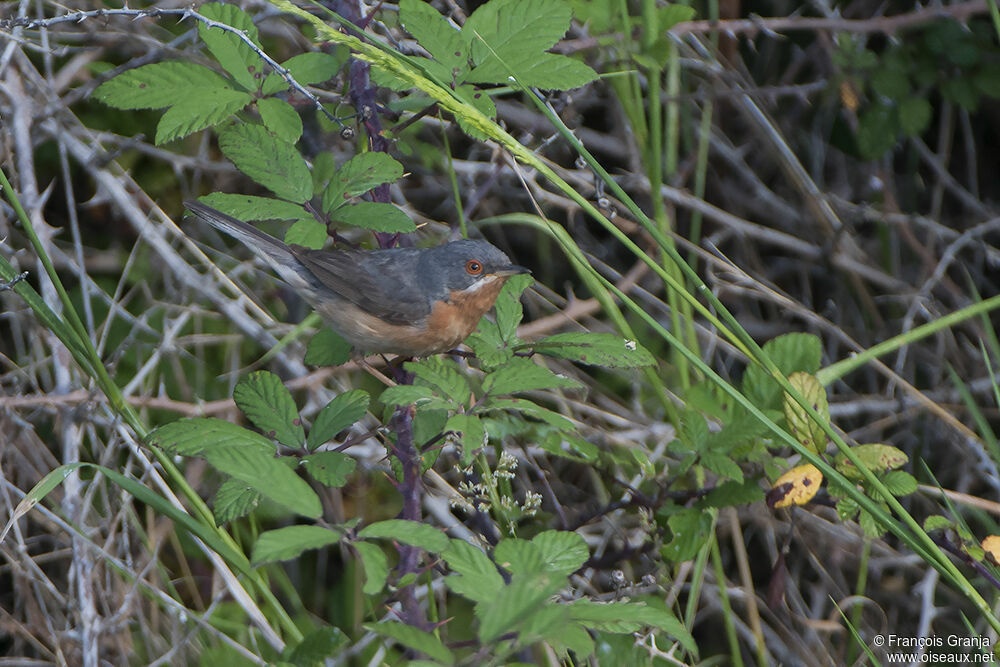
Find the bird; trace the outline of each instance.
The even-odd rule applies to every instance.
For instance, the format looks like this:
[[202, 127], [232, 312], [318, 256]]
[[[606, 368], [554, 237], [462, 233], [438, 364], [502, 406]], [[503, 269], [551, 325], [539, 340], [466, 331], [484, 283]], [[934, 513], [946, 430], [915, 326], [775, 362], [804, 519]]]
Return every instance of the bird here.
[[492, 308], [505, 282], [512, 276], [531, 273], [529, 269], [512, 263], [506, 254], [487, 241], [463, 239], [428, 248], [317, 250], [286, 244], [248, 224], [198, 201], [185, 201], [184, 206], [202, 220], [243, 243], [268, 264], [280, 278], [302, 296], [332, 329], [350, 343], [358, 352], [424, 357], [453, 350], [474, 331], [483, 315]]

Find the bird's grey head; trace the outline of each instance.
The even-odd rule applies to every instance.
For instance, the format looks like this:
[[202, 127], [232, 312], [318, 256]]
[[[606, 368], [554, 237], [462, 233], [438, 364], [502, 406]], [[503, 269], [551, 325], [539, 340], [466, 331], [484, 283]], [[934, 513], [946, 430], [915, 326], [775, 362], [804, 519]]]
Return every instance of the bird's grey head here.
[[420, 278], [424, 280], [424, 286], [443, 297], [455, 290], [467, 290], [476, 286], [499, 280], [503, 281], [512, 275], [530, 273], [528, 269], [512, 264], [507, 256], [500, 250], [488, 242], [479, 240], [458, 240], [432, 249], [422, 254], [418, 271]]

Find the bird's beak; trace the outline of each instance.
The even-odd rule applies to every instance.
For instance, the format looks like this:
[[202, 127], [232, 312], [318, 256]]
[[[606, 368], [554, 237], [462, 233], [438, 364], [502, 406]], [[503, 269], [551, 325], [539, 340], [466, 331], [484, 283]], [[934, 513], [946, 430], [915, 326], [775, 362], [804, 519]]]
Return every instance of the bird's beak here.
[[506, 277], [523, 274], [531, 274], [532, 272], [528, 269], [524, 267], [516, 265], [508, 265], [493, 272], [493, 274], [502, 277]]

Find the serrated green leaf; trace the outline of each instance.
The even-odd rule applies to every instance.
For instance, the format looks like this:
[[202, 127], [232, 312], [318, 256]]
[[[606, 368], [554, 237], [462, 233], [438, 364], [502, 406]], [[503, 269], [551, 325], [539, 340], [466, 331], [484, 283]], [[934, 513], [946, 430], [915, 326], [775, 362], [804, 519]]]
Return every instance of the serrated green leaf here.
[[924, 520], [923, 529], [926, 532], [930, 532], [953, 529], [954, 522], [947, 517], [940, 515], [931, 515]]
[[476, 614], [480, 621], [479, 636], [482, 641], [489, 642], [506, 633], [515, 629], [530, 616], [531, 612], [544, 605], [546, 601], [566, 584], [566, 577], [551, 573], [514, 577], [510, 585], [503, 588], [489, 601], [480, 602], [476, 606]]
[[409, 233], [415, 231], [416, 227], [412, 220], [401, 210], [392, 204], [387, 203], [362, 201], [357, 203], [344, 205], [330, 212], [331, 221], [383, 233]]
[[291, 448], [300, 448], [305, 441], [304, 432], [293, 397], [276, 375], [266, 371], [257, 371], [241, 379], [233, 390], [233, 400], [243, 413], [266, 435]]
[[336, 366], [345, 363], [350, 359], [352, 345], [331, 329], [324, 327], [317, 332], [309, 342], [304, 360], [305, 364], [321, 366]]
[[606, 632], [621, 633], [629, 633], [639, 631], [645, 626], [653, 627], [664, 632], [681, 643], [685, 649], [695, 655], [698, 651], [696, 643], [683, 624], [671, 612], [642, 603], [626, 602], [595, 603], [588, 600], [577, 600], [570, 604], [570, 617], [586, 626]]
[[370, 400], [367, 392], [360, 390], [352, 390], [343, 393], [333, 399], [317, 414], [307, 439], [307, 449], [312, 450], [332, 439], [339, 433], [361, 419], [366, 413]]
[[742, 483], [744, 479], [742, 471], [738, 464], [727, 455], [709, 451], [703, 451], [699, 456], [698, 462], [704, 467], [724, 479], [732, 479], [738, 482]]
[[[864, 444], [853, 447], [852, 450], [865, 465], [875, 474], [898, 468], [907, 463], [909, 459], [907, 455], [896, 447], [876, 443], [874, 444]], [[859, 480], [864, 478], [853, 463], [843, 453], [838, 453], [834, 460], [834, 465], [837, 470], [850, 479]]]
[[550, 530], [540, 533], [531, 539], [531, 543], [539, 549], [546, 570], [567, 575], [571, 574], [583, 566], [590, 554], [586, 543], [580, 535], [574, 532]]
[[662, 557], [671, 562], [677, 563], [689, 560], [695, 557], [708, 539], [712, 525], [712, 517], [710, 513], [695, 509], [686, 509], [673, 514], [666, 520], [672, 534], [672, 539], [661, 550]]
[[565, 417], [548, 409], [536, 404], [529, 400], [516, 398], [491, 398], [479, 408], [483, 412], [488, 412], [496, 410], [511, 410], [521, 414], [533, 417], [562, 431], [570, 431], [575, 428], [574, 423]]
[[294, 665], [312, 665], [327, 658], [337, 657], [350, 642], [349, 638], [337, 627], [325, 626], [309, 632], [290, 652], [286, 648], [288, 662]]
[[449, 71], [450, 75], [442, 82], [447, 84], [453, 81], [461, 81], [468, 68], [468, 46], [461, 38], [457, 29], [452, 27], [445, 18], [429, 4], [418, 0], [401, 0], [399, 4], [399, 17], [401, 25], [419, 42], [421, 46]]
[[320, 483], [328, 487], [337, 488], [344, 486], [347, 482], [347, 478], [355, 469], [356, 463], [353, 458], [340, 452], [332, 451], [314, 452], [303, 459], [302, 463], [309, 474]]
[[484, 371], [490, 371], [506, 363], [514, 354], [513, 348], [501, 338], [499, 329], [496, 323], [483, 316], [476, 330], [465, 342], [474, 352], [479, 362], [480, 368]]
[[203, 66], [181, 61], [170, 61], [146, 65], [124, 72], [100, 85], [93, 93], [93, 97], [110, 106], [120, 109], [145, 109], [166, 108], [194, 93], [209, 91], [233, 90], [231, 82], [215, 72]]
[[287, 466], [274, 456], [276, 447], [261, 435], [226, 421], [213, 418], [181, 419], [158, 428], [149, 435], [147, 441], [171, 454], [202, 458], [219, 471], [244, 482], [265, 496], [291, 510], [308, 517], [319, 517], [322, 508], [318, 497], [312, 489]]
[[586, 463], [592, 463], [597, 460], [600, 451], [597, 446], [573, 434], [562, 432], [552, 432], [538, 443], [542, 449], [556, 456]]
[[224, 481], [215, 494], [213, 505], [213, 515], [217, 525], [222, 525], [238, 518], [244, 517], [254, 510], [259, 505], [261, 494], [246, 483], [236, 479], [230, 478]]
[[542, 572], [546, 568], [541, 548], [529, 541], [516, 538], [505, 538], [499, 542], [494, 550], [494, 558], [497, 564], [512, 575], [529, 575]]
[[402, 165], [386, 153], [375, 151], [370, 151], [357, 155], [346, 162], [336, 172], [323, 196], [323, 210], [328, 213], [335, 208], [341, 206], [347, 198], [360, 195], [384, 183], [391, 183], [399, 179], [403, 173]]
[[303, 128], [301, 118], [292, 106], [285, 101], [277, 98], [264, 98], [258, 100], [256, 104], [264, 126], [278, 137], [292, 144], [296, 143], [302, 134]]
[[529, 359], [515, 357], [498, 369], [487, 374], [483, 382], [483, 391], [491, 396], [497, 396], [528, 391], [558, 388], [579, 388], [583, 386], [577, 381], [567, 377], [558, 375], [546, 368], [535, 363]]
[[657, 27], [659, 31], [664, 32], [681, 23], [693, 20], [697, 13], [696, 8], [674, 3], [657, 7]]
[[502, 288], [495, 303], [496, 323], [501, 339], [509, 344], [517, 341], [516, 330], [523, 317], [523, 309], [520, 300], [522, 294], [535, 280], [529, 275], [516, 275], [509, 278]]
[[455, 661], [452, 652], [433, 634], [415, 627], [396, 622], [387, 622], [378, 624], [367, 623], [363, 625], [365, 629], [378, 635], [392, 639], [408, 648], [425, 654], [441, 663], [451, 664]]
[[634, 340], [627, 340], [613, 334], [582, 332], [573, 332], [553, 335], [531, 344], [531, 349], [538, 353], [581, 363], [606, 367], [627, 368], [650, 366], [655, 364], [655, 358]]
[[247, 105], [253, 99], [247, 92], [228, 89], [221, 89], [192, 91], [166, 111], [157, 125], [155, 144], [160, 145], [216, 125]]
[[[296, 82], [304, 86], [324, 83], [336, 76], [346, 60], [336, 55], [320, 52], [308, 52], [292, 57], [281, 64], [291, 75]], [[262, 95], [270, 95], [289, 88], [288, 82], [279, 74], [272, 72], [267, 76], [261, 89]]]
[[929, 101], [922, 97], [910, 97], [900, 103], [898, 112], [901, 128], [904, 134], [909, 137], [915, 137], [921, 135], [928, 127], [933, 115], [933, 110]]
[[414, 384], [431, 387], [438, 396], [447, 396], [455, 402], [461, 404], [467, 403], [471, 396], [471, 389], [465, 376], [454, 361], [440, 357], [432, 357], [414, 362], [407, 362], [403, 367], [416, 375]]
[[[815, 453], [825, 452], [827, 437], [821, 425], [812, 419], [805, 409], [796, 402], [791, 395], [786, 393], [783, 402], [784, 413], [789, 429], [798, 442]], [[789, 382], [820, 416], [825, 423], [829, 423], [829, 409], [826, 390], [814, 375], [802, 372], [795, 372], [788, 376]]]
[[[798, 371], [814, 374], [818, 371], [822, 353], [821, 342], [816, 335], [802, 333], [792, 333], [779, 336], [765, 343], [763, 350], [775, 364], [784, 377]], [[781, 388], [768, 372], [756, 364], [752, 364], [747, 367], [742, 384], [744, 394], [760, 409], [781, 409]]]
[[310, 217], [296, 220], [285, 233], [284, 240], [286, 244], [292, 244], [314, 249], [322, 249], [328, 237], [327, 229], [325, 225]]
[[909, 94], [910, 87], [909, 80], [905, 71], [891, 67], [880, 67], [871, 74], [871, 85], [874, 91], [878, 94], [897, 101], [901, 100]]
[[865, 159], [877, 159], [895, 147], [900, 128], [897, 111], [894, 107], [878, 104], [862, 112], [859, 116], [856, 140], [859, 154]]
[[[216, 59], [237, 82], [248, 91], [256, 91], [261, 78], [262, 60], [238, 35], [220, 28], [211, 28], [199, 21], [198, 26], [199, 35]], [[207, 18], [243, 31], [258, 48], [260, 48], [258, 31], [251, 17], [235, 5], [215, 2], [203, 4], [198, 8], [198, 12]]]
[[312, 197], [312, 178], [307, 165], [294, 146], [270, 133], [262, 126], [247, 124], [238, 124], [226, 128], [219, 136], [219, 145], [224, 154], [245, 174], [258, 183], [274, 192], [278, 197], [297, 203], [304, 203]]
[[469, 599], [478, 602], [491, 600], [504, 586], [504, 582], [493, 561], [479, 549], [463, 540], [451, 539], [447, 548], [440, 555], [455, 574], [444, 579], [452, 591]]
[[507, 83], [509, 75], [515, 75], [524, 86], [559, 89], [566, 89], [583, 85], [596, 78], [596, 73], [583, 63], [558, 54], [545, 53], [568, 29], [571, 16], [570, 7], [560, 0], [534, 0], [530, 2], [515, 0], [495, 0], [481, 6], [469, 17], [461, 31], [461, 38], [468, 44], [475, 67], [465, 79], [470, 83]]
[[481, 420], [476, 415], [456, 414], [450, 417], [444, 427], [446, 431], [453, 431], [461, 434], [461, 445], [462, 449], [461, 462], [463, 466], [469, 465], [474, 459], [475, 454], [486, 444], [486, 430]]
[[449, 400], [438, 396], [431, 388], [425, 386], [403, 385], [386, 388], [379, 397], [379, 401], [387, 405], [416, 405], [424, 409], [454, 409], [462, 407]]
[[229, 215], [243, 221], [272, 220], [283, 220], [314, 219], [300, 204], [259, 196], [221, 193], [213, 193], [199, 198], [198, 201]]
[[317, 526], [303, 525], [295, 525], [264, 532], [258, 538], [254, 545], [252, 552], [252, 565], [257, 566], [265, 563], [288, 560], [299, 557], [303, 551], [320, 548], [339, 542], [343, 536], [341, 532]]
[[388, 539], [418, 547], [432, 553], [440, 553], [448, 547], [448, 538], [444, 533], [432, 526], [413, 521], [398, 519], [377, 522], [369, 525], [359, 531], [358, 536], [364, 539], [375, 539], [379, 538]]
[[555, 90], [568, 90], [581, 87], [597, 79], [598, 75], [591, 67], [580, 61], [564, 55], [544, 52], [529, 56], [525, 54], [512, 54], [503, 60], [502, 64], [497, 61], [488, 62], [472, 70], [467, 77], [467, 81], [480, 84], [509, 82], [511, 75], [523, 86]]
[[764, 499], [764, 492], [759, 485], [757, 478], [745, 479], [742, 483], [732, 480], [724, 482], [711, 491], [701, 502], [700, 506], [720, 508], [753, 503]]
[[359, 541], [351, 544], [359, 553], [364, 568], [365, 580], [362, 592], [366, 595], [374, 595], [380, 592], [385, 585], [388, 575], [388, 565], [386, 556], [378, 545]]
[[915, 478], [907, 472], [898, 470], [894, 470], [886, 474], [882, 481], [888, 490], [895, 496], [905, 496], [916, 492], [918, 488], [918, 484]]

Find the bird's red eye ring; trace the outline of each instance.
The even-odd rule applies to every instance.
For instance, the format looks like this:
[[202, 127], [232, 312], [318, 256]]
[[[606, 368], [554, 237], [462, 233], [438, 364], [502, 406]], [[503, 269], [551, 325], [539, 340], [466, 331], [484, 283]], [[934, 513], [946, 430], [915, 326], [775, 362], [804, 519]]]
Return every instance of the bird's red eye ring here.
[[474, 260], [469, 260], [466, 264], [466, 270], [468, 274], [474, 275], [478, 275], [483, 272], [483, 268], [482, 264], [478, 261]]

